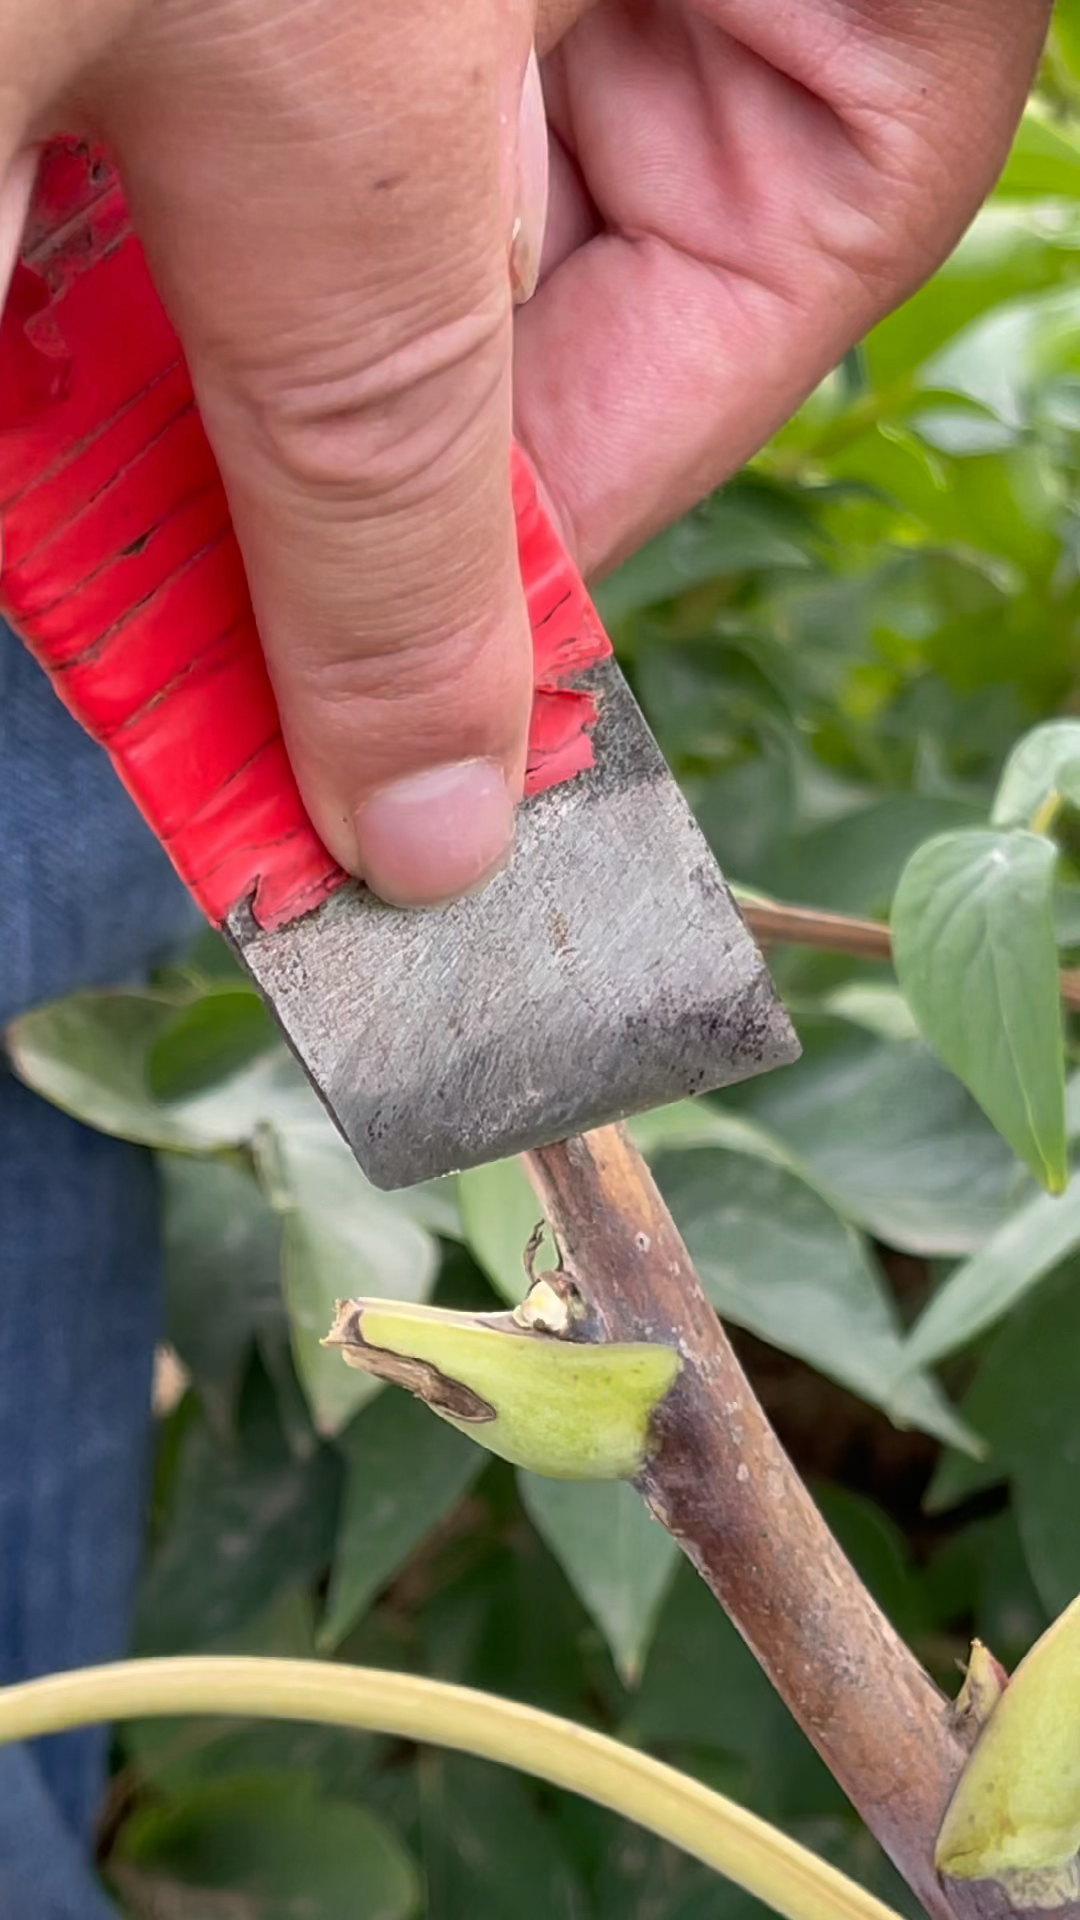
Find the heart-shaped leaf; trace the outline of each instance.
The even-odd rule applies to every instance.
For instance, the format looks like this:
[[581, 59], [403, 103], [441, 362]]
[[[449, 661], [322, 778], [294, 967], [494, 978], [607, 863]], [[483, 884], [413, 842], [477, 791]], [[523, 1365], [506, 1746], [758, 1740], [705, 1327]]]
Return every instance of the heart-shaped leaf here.
[[939, 836], [919, 848], [906, 867], [892, 907], [893, 944], [898, 977], [922, 1031], [944, 1061], [968, 1087], [1003, 1136], [1051, 1193], [1063, 1191], [1067, 1178], [1063, 1047], [1053, 910], [1056, 849], [1045, 837], [1027, 832], [968, 831]]

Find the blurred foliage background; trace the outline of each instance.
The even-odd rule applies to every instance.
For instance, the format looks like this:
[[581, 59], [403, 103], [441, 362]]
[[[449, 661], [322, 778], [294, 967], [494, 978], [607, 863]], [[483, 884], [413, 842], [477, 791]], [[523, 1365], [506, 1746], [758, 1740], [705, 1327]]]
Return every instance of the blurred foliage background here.
[[[471, 1306], [520, 1297], [535, 1203], [514, 1164], [390, 1197], [369, 1189], [218, 944], [209, 938], [149, 991], [85, 995], [26, 1017], [8, 1037], [17, 1067], [34, 1086], [89, 1122], [158, 1151], [168, 1255], [168, 1337], [179, 1362], [161, 1432], [136, 1650], [245, 1649], [387, 1664], [495, 1689], [641, 1742], [787, 1827], [910, 1913], [911, 1903], [699, 1581], [628, 1489], [550, 1484], [513, 1471], [318, 1346], [338, 1295], [379, 1294]], [[747, 472], [623, 568], [597, 595], [629, 673], [726, 873], [745, 890], [846, 915], [886, 916], [905, 861], [933, 834], [984, 825], [1003, 762], [1031, 726], [1080, 709], [1080, 0], [1060, 7], [1042, 76], [1001, 185], [946, 268], [845, 362]], [[795, 1069], [639, 1123], [661, 1185], [778, 1430], [864, 1578], [921, 1658], [950, 1690], [973, 1631], [1010, 1665], [1079, 1587], [1080, 1180], [1051, 1200], [924, 1041], [887, 965], [780, 946], [770, 956], [806, 1047]], [[322, 1920], [748, 1920], [753, 1903], [613, 1818], [482, 1764], [328, 1731], [197, 1722], [121, 1729], [101, 1847], [105, 1871], [134, 1920], [256, 1920], [295, 1913]], [[1080, 896], [1065, 809], [1054, 908], [1063, 961], [1080, 951]], [[1065, 1121], [1080, 1131], [1080, 1096], [1068, 1082]]]

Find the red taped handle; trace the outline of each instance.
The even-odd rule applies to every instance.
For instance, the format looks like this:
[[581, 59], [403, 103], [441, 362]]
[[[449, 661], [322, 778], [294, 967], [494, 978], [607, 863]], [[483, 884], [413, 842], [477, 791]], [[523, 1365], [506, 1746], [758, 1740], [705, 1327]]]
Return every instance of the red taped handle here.
[[[287, 759], [220, 476], [200, 422], [180, 346], [156, 295], [115, 174], [100, 154], [73, 140], [54, 143], [44, 156], [22, 256], [0, 326], [0, 609], [21, 634], [80, 723], [107, 748], [122, 779], [206, 913], [218, 923], [245, 898], [264, 927], [283, 925], [325, 898], [344, 879], [306, 817]], [[590, 765], [594, 703], [572, 679], [611, 651], [595, 610], [539, 503], [529, 465], [515, 450], [513, 482], [521, 562], [534, 638], [535, 690], [526, 791], [539, 792]]]

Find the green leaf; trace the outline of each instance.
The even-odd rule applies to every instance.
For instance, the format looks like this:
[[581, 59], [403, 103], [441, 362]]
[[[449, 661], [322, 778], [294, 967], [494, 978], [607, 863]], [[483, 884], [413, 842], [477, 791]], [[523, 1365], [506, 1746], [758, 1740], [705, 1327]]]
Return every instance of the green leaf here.
[[995, 796], [991, 818], [995, 826], [1004, 828], [1030, 826], [1038, 814], [1057, 796], [1075, 806], [1080, 806], [1080, 721], [1049, 722], [1024, 735], [1014, 748], [1004, 767]]
[[597, 604], [605, 622], [615, 623], [634, 611], [665, 601], [693, 587], [726, 575], [766, 569], [807, 568], [811, 549], [820, 541], [811, 524], [780, 496], [754, 485], [735, 485], [716, 493], [638, 551], [596, 589]]
[[920, 1582], [904, 1532], [888, 1515], [871, 1501], [843, 1486], [825, 1485], [815, 1489], [815, 1498], [830, 1528], [878, 1604], [905, 1639], [910, 1641], [930, 1625], [928, 1601]]
[[636, 681], [649, 710], [651, 723], [667, 757], [677, 769], [712, 761], [738, 751], [746, 736], [783, 738], [794, 723], [786, 680], [790, 673], [788, 657], [769, 647], [733, 642], [720, 647], [703, 639], [678, 641], [661, 631], [640, 637], [636, 652]]
[[718, 1902], [715, 1877], [693, 1860], [627, 1823], [604, 1822], [595, 1920], [627, 1920], [628, 1915], [657, 1916], [661, 1920], [763, 1920], [769, 1910], [737, 1888], [725, 1888]]
[[778, 1165], [795, 1167], [794, 1157], [783, 1140], [753, 1120], [703, 1099], [687, 1099], [635, 1117], [628, 1124], [636, 1144], [648, 1156], [678, 1148], [710, 1145], [761, 1157]]
[[284, 1320], [280, 1280], [280, 1225], [249, 1172], [229, 1162], [164, 1153], [159, 1164], [163, 1190], [163, 1225], [168, 1337], [193, 1377], [205, 1407], [220, 1427], [228, 1427], [246, 1361], [257, 1333]]
[[[1080, 7], [1075, 0], [1057, 0], [1054, 11], [1051, 33], [1051, 43], [1063, 61], [1067, 70], [1073, 79], [1080, 81]], [[1080, 195], [1080, 173], [1072, 191]], [[1072, 135], [1075, 149], [1075, 129], [1070, 125], [1067, 131]], [[1025, 119], [1033, 116], [1033, 110], [1030, 106]]]
[[797, 832], [753, 878], [776, 899], [857, 915], [876, 915], [886, 910], [906, 861], [927, 836], [945, 829], [977, 824], [981, 812], [964, 802], [913, 795], [889, 795], [838, 819]]
[[420, 1831], [429, 1913], [436, 1920], [580, 1920], [590, 1910], [563, 1844], [562, 1823], [529, 1781], [483, 1762], [437, 1751], [424, 1753], [420, 1765]]
[[372, 1293], [416, 1303], [427, 1298], [438, 1270], [436, 1241], [395, 1202], [370, 1185], [342, 1139], [325, 1116], [313, 1115], [310, 1122], [278, 1130], [266, 1127], [258, 1138], [257, 1157], [261, 1180], [283, 1222], [282, 1288], [292, 1327], [294, 1361], [318, 1431], [334, 1435], [378, 1389], [378, 1381], [341, 1365], [338, 1357], [321, 1346], [339, 1300]]
[[[1011, 203], [994, 202], [985, 207], [941, 270], [910, 300], [875, 328], [866, 346], [877, 390], [894, 387], [901, 407], [904, 403], [903, 382], [939, 349], [979, 316], [1024, 293], [1034, 292], [1074, 274], [1077, 224], [1064, 207], [1055, 210], [1057, 217], [1048, 220], [1041, 208]], [[1067, 145], [1053, 154], [1051, 165], [1062, 160], [1069, 171], [1076, 165]], [[1040, 197], [1059, 189], [1041, 186]], [[1032, 138], [1026, 124], [1020, 140]]]
[[152, 1048], [171, 1027], [185, 1003], [176, 996], [148, 991], [82, 992], [37, 1008], [15, 1020], [6, 1031], [6, 1046], [17, 1074], [34, 1090], [91, 1127], [144, 1145], [190, 1151], [211, 1149], [221, 1144], [221, 1133], [198, 1126], [157, 1099], [150, 1086], [147, 1061]]
[[[250, 995], [211, 992], [205, 1001], [191, 992], [123, 991], [83, 991], [30, 1011], [9, 1025], [4, 1038], [15, 1070], [33, 1089], [91, 1127], [146, 1146], [201, 1153], [249, 1144], [260, 1123], [301, 1119], [322, 1113], [316, 1096], [283, 1046], [250, 1054], [251, 1028], [246, 1026], [241, 1048], [247, 1063], [237, 1066], [228, 1027], [218, 1024], [215, 1010], [204, 1017], [196, 1009], [219, 1000], [233, 1009], [249, 1003]], [[176, 1050], [191, 1020], [204, 1050], [212, 1040], [222, 1049], [222, 1079], [206, 1086], [208, 1066], [205, 1050], [194, 1073], [203, 1090], [175, 1098], [158, 1097], [152, 1081], [151, 1063], [158, 1045], [167, 1046], [166, 1067], [173, 1076], [178, 1071]]]
[[[16, 1021], [7, 1037], [17, 1069], [34, 1088], [92, 1126], [140, 1143], [177, 1152], [206, 1153], [256, 1144], [260, 1176], [284, 1219], [282, 1282], [292, 1327], [297, 1370], [320, 1431], [333, 1434], [376, 1388], [367, 1377], [345, 1370], [318, 1345], [340, 1297], [369, 1290], [411, 1300], [427, 1298], [438, 1263], [437, 1247], [425, 1224], [450, 1233], [460, 1230], [452, 1195], [427, 1188], [385, 1197], [370, 1187], [291, 1056], [277, 1043], [267, 1048], [267, 1020], [260, 1003], [246, 988], [227, 987], [196, 995], [141, 992], [77, 994]], [[192, 1263], [194, 1184], [186, 1224], [188, 1264]], [[201, 1344], [221, 1343], [223, 1319]], [[203, 1278], [216, 1255], [209, 1246], [201, 1256]], [[225, 1223], [208, 1217], [203, 1230], [214, 1233]], [[198, 1340], [188, 1314], [185, 1338]], [[216, 1185], [220, 1200], [228, 1183], [224, 1177]]]
[[1080, 1591], [1080, 1531], [1076, 1524], [1078, 1463], [1080, 1459], [1080, 1398], [1076, 1387], [1077, 1355], [1080, 1351], [1080, 1264], [1074, 1256], [1015, 1310], [995, 1334], [964, 1405], [965, 1416], [985, 1438], [991, 1450], [987, 1468], [972, 1478], [967, 1464], [947, 1455], [931, 1488], [931, 1505], [939, 1511], [987, 1483], [1009, 1476], [1024, 1554], [1043, 1603], [1053, 1617]]
[[184, 1431], [171, 1502], [139, 1594], [136, 1646], [141, 1654], [168, 1654], [210, 1646], [222, 1637], [236, 1632], [291, 1587], [314, 1577], [330, 1560], [342, 1480], [338, 1461], [328, 1449], [318, 1449], [302, 1460], [292, 1457], [282, 1434], [269, 1384], [257, 1374], [254, 1388], [244, 1395], [239, 1436], [226, 1446], [198, 1419]]
[[[509, 1159], [470, 1170], [457, 1176], [457, 1191], [464, 1237], [475, 1259], [501, 1296], [513, 1306], [524, 1297], [529, 1285], [522, 1255], [542, 1215], [542, 1208], [518, 1159]], [[537, 1271], [556, 1262], [539, 1257]]]
[[739, 1154], [703, 1149], [661, 1156], [655, 1172], [710, 1297], [720, 1314], [797, 1357], [897, 1418], [964, 1446], [968, 1436], [934, 1383], [924, 1376], [908, 1378], [896, 1389], [903, 1347], [891, 1299], [858, 1236], [816, 1191], [786, 1169]]
[[[999, 198], [1048, 198], [1059, 195], [1080, 199], [1080, 149], [1074, 129], [1068, 125], [1052, 122], [1036, 108], [1028, 107], [997, 190]], [[1061, 13], [1061, 0], [1057, 1], [1056, 14]]]
[[924, 384], [939, 389], [951, 389], [986, 408], [1007, 425], [1020, 429], [1031, 424], [1034, 400], [1047, 379], [1076, 368], [1075, 328], [1080, 308], [1080, 290], [1075, 283], [1004, 303], [986, 314], [955, 338], [923, 368]]
[[947, 1066], [963, 1080], [1003, 1136], [1049, 1190], [1060, 1193], [1067, 1180], [1063, 1046], [1053, 914], [1055, 848], [1041, 836], [1018, 831], [949, 834], [926, 843], [908, 862], [893, 904], [893, 942], [898, 978], [923, 1031]]
[[[126, 1721], [116, 1733], [127, 1763], [133, 1766], [141, 1783], [152, 1788], [156, 1798], [187, 1790], [201, 1782], [269, 1772], [310, 1775], [332, 1798], [365, 1798], [375, 1780], [385, 1749], [380, 1736], [314, 1722], [182, 1716]], [[232, 1654], [311, 1660], [315, 1659], [315, 1607], [311, 1593], [293, 1588], [239, 1631], [218, 1641], [219, 1651]], [[400, 1658], [400, 1646], [395, 1643], [374, 1652], [374, 1664], [396, 1664]], [[371, 1664], [372, 1649], [365, 1649], [356, 1658]]]
[[789, 837], [795, 825], [796, 789], [795, 757], [785, 740], [771, 730], [760, 733], [757, 755], [728, 762], [694, 794], [694, 811], [699, 824], [729, 881], [734, 875], [757, 873], [776, 846]]
[[347, 1478], [326, 1611], [318, 1637], [321, 1648], [336, 1647], [357, 1622], [381, 1588], [393, 1577], [434, 1526], [453, 1510], [488, 1461], [482, 1451], [448, 1425], [432, 1418], [426, 1407], [401, 1392], [384, 1394], [356, 1417], [340, 1441], [347, 1465]]
[[254, 1056], [248, 1063], [221, 1080], [176, 1102], [169, 1110], [189, 1126], [223, 1145], [251, 1146], [262, 1127], [272, 1125], [283, 1130], [294, 1125], [330, 1125], [324, 1110], [293, 1056], [282, 1046]]
[[311, 1777], [267, 1775], [196, 1787], [171, 1799], [164, 1807], [142, 1808], [124, 1823], [115, 1855], [114, 1875], [134, 1920], [298, 1920], [408, 1920], [420, 1910], [420, 1884], [411, 1860], [386, 1825], [361, 1807], [324, 1797]]
[[543, 1479], [519, 1469], [518, 1484], [526, 1510], [605, 1636], [625, 1684], [635, 1686], [678, 1559], [678, 1546], [649, 1513], [637, 1491], [627, 1483], [578, 1483]]
[[824, 995], [821, 1005], [825, 1012], [849, 1022], [880, 1038], [895, 1041], [909, 1040], [918, 1037], [918, 1027], [903, 995], [896, 987], [883, 982], [854, 979]]
[[[170, 1795], [211, 1779], [268, 1772], [312, 1774], [329, 1793], [350, 1797], [366, 1792], [381, 1750], [378, 1736], [312, 1723], [178, 1715], [164, 1718], [126, 1720], [116, 1734], [127, 1762], [133, 1765], [141, 1782], [152, 1787], [158, 1796]], [[310, 1593], [293, 1587], [238, 1631], [217, 1642], [221, 1652], [296, 1659], [315, 1659], [314, 1604]]]
[[924, 1255], [969, 1253], [986, 1241], [1030, 1188], [1026, 1173], [960, 1082], [940, 1065], [923, 1042], [881, 1043], [805, 1020], [799, 1023], [805, 1057], [781, 1075], [769, 1076], [745, 1093], [750, 1108], [844, 1216], [892, 1247]]
[[914, 1367], [931, 1366], [965, 1345], [1001, 1318], [1080, 1242], [1080, 1179], [1074, 1177], [1062, 1197], [1037, 1194], [1020, 1207], [975, 1255], [952, 1271], [914, 1327], [905, 1345], [906, 1363]]
[[713, 1748], [752, 1763], [765, 1758], [779, 1703], [767, 1679], [736, 1630], [698, 1576], [688, 1567], [679, 1566], [656, 1628], [642, 1683], [629, 1705], [622, 1734], [633, 1741], [659, 1747]]
[[952, 1529], [948, 1543], [934, 1555], [927, 1577], [935, 1592], [938, 1619], [943, 1622], [962, 1618], [973, 1621], [974, 1633], [1010, 1673], [1051, 1621], [1031, 1578], [1023, 1551], [1014, 1510], [1008, 1506], [992, 1516]]
[[177, 1012], [151, 1046], [147, 1062], [147, 1081], [153, 1098], [164, 1101], [179, 1101], [233, 1076], [259, 1054], [280, 1048], [280, 1036], [266, 1007], [253, 990], [239, 986], [210, 991]]

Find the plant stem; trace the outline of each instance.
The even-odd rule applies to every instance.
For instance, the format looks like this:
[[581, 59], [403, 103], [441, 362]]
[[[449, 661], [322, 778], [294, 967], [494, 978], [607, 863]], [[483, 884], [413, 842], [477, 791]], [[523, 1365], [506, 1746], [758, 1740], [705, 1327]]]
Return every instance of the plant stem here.
[[651, 1510], [682, 1547], [742, 1634], [792, 1713], [934, 1920], [1010, 1912], [996, 1888], [943, 1886], [932, 1863], [936, 1834], [967, 1754], [947, 1702], [886, 1619], [838, 1546], [767, 1422], [741, 1369], [646, 1165], [622, 1128], [610, 1127], [523, 1156], [571, 1273], [606, 1339], [661, 1341], [682, 1353], [684, 1368], [655, 1418], [655, 1452], [637, 1484]]
[[309, 1660], [194, 1656], [118, 1663], [54, 1676], [0, 1689], [0, 1743], [28, 1739], [101, 1721], [147, 1716], [201, 1713], [308, 1721], [379, 1732], [412, 1741], [430, 1742], [507, 1765], [589, 1798], [684, 1849], [792, 1920], [900, 1920], [896, 1913], [815, 1855], [746, 1810], [641, 1752], [546, 1712], [454, 1685], [410, 1675]]
[[[740, 911], [756, 937], [765, 944], [787, 944], [808, 946], [847, 956], [891, 962], [892, 957], [891, 933], [887, 923], [798, 906], [747, 898], [739, 900]], [[1080, 1008], [1080, 971], [1063, 969], [1059, 976], [1062, 1001], [1071, 1009]]]

